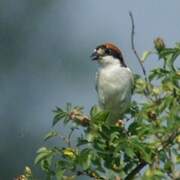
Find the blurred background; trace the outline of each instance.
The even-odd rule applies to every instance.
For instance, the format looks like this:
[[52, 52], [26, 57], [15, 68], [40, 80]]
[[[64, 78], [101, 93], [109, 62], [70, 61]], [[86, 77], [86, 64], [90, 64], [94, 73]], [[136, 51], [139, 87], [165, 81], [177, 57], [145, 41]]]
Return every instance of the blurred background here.
[[[74, 1], [66, 0], [20, 0], [16, 1], [12, 0], [1, 0], [0, 3], [0, 143], [0, 180], [11, 180], [16, 176], [22, 173], [25, 165], [32, 166], [34, 159], [36, 150], [45, 143], [43, 141], [43, 136], [50, 130], [53, 116], [52, 111], [56, 106], [64, 106], [65, 102], [70, 102], [76, 105], [84, 105], [86, 113], [88, 112], [91, 106], [97, 102], [94, 86], [95, 73], [97, 68], [97, 64], [91, 61], [89, 57], [95, 47], [104, 42], [113, 42], [121, 48], [124, 56], [127, 63], [135, 73], [142, 73], [139, 65], [131, 49], [130, 38], [131, 24], [128, 12], [132, 10], [135, 21], [135, 29], [136, 47], [140, 54], [145, 50], [153, 49], [153, 39], [158, 36], [163, 37], [169, 46], [180, 40], [180, 13], [179, 9], [180, 5], [180, 0], [171, 1], [157, 0], [146, 1], [142, 0], [110, 0], [78, 0]], [[149, 61], [145, 62], [145, 66], [148, 71], [159, 63], [157, 59], [153, 57]]]

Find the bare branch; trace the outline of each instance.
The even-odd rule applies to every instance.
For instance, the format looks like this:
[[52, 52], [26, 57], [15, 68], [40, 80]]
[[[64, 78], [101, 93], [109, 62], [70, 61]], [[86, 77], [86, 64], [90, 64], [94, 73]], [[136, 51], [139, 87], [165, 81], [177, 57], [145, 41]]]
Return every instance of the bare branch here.
[[147, 82], [147, 78], [146, 71], [141, 60], [140, 56], [139, 56], [137, 51], [135, 47], [135, 38], [134, 40], [135, 32], [135, 27], [134, 20], [132, 12], [129, 12], [129, 14], [131, 21], [132, 26], [131, 35], [131, 47], [136, 57], [137, 58], [140, 65], [142, 69], [143, 73], [145, 77], [146, 82]]

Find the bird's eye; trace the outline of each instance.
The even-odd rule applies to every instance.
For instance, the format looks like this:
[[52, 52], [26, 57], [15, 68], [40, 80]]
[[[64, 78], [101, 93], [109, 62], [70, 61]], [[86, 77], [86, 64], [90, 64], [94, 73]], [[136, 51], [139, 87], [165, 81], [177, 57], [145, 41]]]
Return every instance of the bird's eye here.
[[109, 54], [107, 55], [111, 54], [111, 49], [106, 49], [105, 53], [106, 51], [106, 54]]

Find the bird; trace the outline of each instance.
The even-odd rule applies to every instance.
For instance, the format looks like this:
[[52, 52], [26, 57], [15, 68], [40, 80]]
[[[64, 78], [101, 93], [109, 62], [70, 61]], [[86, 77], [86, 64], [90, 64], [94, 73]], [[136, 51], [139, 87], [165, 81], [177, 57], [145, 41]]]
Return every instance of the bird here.
[[130, 104], [131, 98], [133, 92], [134, 82], [133, 73], [130, 68], [129, 68], [125, 62], [121, 51], [115, 44], [107, 42], [96, 47], [91, 55], [91, 59], [98, 62], [99, 66], [98, 70], [96, 73], [96, 85], [95, 85], [98, 97], [99, 107], [103, 110], [108, 112], [109, 114], [108, 119], [109, 123], [116, 122], [121, 119], [128, 108]]

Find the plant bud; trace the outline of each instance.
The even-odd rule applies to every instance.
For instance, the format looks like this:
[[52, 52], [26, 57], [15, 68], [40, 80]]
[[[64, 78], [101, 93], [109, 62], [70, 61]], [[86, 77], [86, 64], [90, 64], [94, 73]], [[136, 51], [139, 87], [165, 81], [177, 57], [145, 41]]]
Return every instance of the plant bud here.
[[148, 111], [147, 114], [150, 119], [155, 120], [156, 120], [157, 117], [155, 112], [153, 111]]
[[117, 127], [124, 127], [125, 124], [123, 120], [118, 120], [115, 125]]
[[32, 171], [31, 171], [30, 167], [26, 166], [24, 172], [25, 175], [29, 177], [30, 176], [32, 175]]
[[17, 177], [16, 176], [15, 180], [29, 180], [24, 176], [26, 175], [21, 175]]
[[154, 45], [156, 50], [160, 52], [160, 51], [166, 47], [163, 39], [159, 37], [157, 37], [154, 41]]

